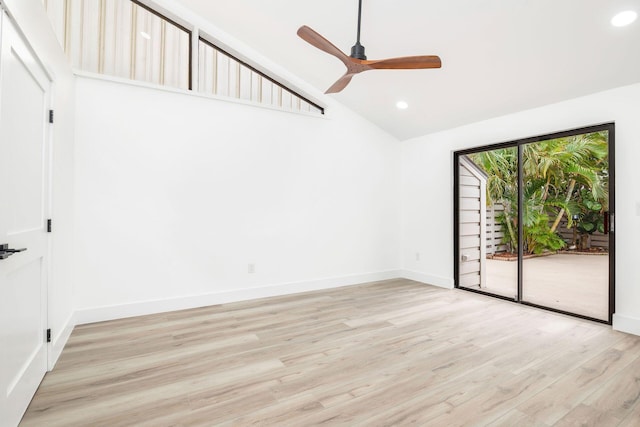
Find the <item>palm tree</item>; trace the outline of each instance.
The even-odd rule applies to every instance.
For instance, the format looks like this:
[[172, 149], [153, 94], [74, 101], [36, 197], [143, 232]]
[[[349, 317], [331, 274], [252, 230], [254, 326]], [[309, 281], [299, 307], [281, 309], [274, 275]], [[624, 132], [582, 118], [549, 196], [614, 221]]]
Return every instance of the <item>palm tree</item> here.
[[486, 172], [488, 177], [486, 182], [488, 204], [492, 205], [499, 203], [503, 205], [504, 209], [501, 220], [506, 236], [504, 243], [508, 244], [512, 251], [516, 250], [518, 241], [516, 232], [517, 224], [517, 196], [518, 192], [517, 185], [517, 147], [508, 148], [482, 152], [469, 155], [469, 158]]
[[562, 204], [556, 199], [554, 205], [560, 207], [550, 231], [555, 232], [565, 213], [568, 213], [567, 218], [570, 227], [572, 222], [570, 201], [575, 200], [574, 192], [577, 183], [581, 188], [588, 188], [596, 201], [608, 201], [608, 184], [605, 179], [608, 169], [608, 132], [597, 132], [558, 139], [558, 147], [552, 153], [552, 159], [557, 161], [558, 167], [553, 168], [553, 173], [557, 175], [557, 181], [567, 184], [557, 187], [564, 191], [564, 199]]

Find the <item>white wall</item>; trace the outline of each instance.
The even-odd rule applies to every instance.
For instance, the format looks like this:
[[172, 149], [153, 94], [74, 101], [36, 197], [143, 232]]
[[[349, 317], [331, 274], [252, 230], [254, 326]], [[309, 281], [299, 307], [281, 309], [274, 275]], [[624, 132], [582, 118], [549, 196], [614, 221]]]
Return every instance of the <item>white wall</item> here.
[[[614, 328], [640, 335], [640, 271], [637, 267], [637, 243], [640, 236], [640, 122], [640, 83], [568, 101], [489, 120], [405, 141], [402, 145], [402, 237], [403, 265], [408, 274], [444, 286], [453, 286], [453, 152], [460, 149], [490, 144], [612, 121], [616, 124], [615, 156], [616, 166], [616, 314], [614, 318]], [[416, 262], [416, 252], [420, 252], [420, 260]]]
[[51, 273], [48, 289], [48, 323], [52, 331], [52, 351], [50, 355], [50, 367], [54, 363], [61, 351], [73, 327], [73, 298], [72, 294], [73, 272], [72, 244], [73, 204], [73, 152], [74, 130], [74, 78], [63, 52], [57, 41], [41, 2], [37, 0], [2, 0], [20, 30], [45, 66], [54, 77], [53, 99], [53, 107], [55, 111], [55, 123], [53, 127], [52, 202], [52, 217], [54, 221], [54, 231], [51, 236], [53, 255], [50, 260]]
[[[397, 140], [355, 115], [334, 106], [330, 118], [321, 118], [87, 77], [77, 77], [76, 158], [76, 275], [75, 298], [80, 322], [292, 292], [398, 276], [400, 219], [399, 211], [400, 151]], [[248, 274], [248, 263], [255, 263], [255, 274]]]

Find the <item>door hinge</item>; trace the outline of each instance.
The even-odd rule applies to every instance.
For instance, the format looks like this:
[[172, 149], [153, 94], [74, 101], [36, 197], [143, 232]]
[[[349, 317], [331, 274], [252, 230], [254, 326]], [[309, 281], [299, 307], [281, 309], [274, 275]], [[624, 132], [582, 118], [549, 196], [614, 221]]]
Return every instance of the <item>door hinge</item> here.
[[49, 123], [54, 123], [54, 110], [49, 110]]
[[47, 232], [51, 233], [52, 231], [52, 219], [47, 219]]
[[47, 329], [46, 332], [46, 342], [49, 343], [51, 342], [51, 329]]

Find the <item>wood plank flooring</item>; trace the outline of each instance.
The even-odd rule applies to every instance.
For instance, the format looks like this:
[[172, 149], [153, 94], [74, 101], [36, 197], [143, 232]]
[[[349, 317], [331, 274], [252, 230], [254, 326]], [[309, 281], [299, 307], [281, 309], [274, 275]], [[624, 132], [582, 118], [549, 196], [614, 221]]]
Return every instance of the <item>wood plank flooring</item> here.
[[47, 374], [23, 419], [22, 426], [242, 426], [251, 425], [302, 426], [321, 425], [370, 426], [403, 425], [436, 426], [624, 426], [640, 426], [640, 337], [612, 331], [610, 327], [458, 290], [447, 290], [400, 279], [342, 288], [85, 325], [76, 327], [55, 369]]

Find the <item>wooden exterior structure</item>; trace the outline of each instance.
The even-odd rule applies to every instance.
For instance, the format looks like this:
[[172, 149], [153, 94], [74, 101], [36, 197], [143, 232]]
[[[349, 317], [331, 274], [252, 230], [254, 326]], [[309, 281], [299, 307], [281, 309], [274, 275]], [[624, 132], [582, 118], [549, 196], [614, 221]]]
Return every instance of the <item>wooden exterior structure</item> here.
[[503, 205], [499, 203], [494, 204], [486, 207], [486, 222], [487, 226], [486, 245], [487, 254], [489, 255], [506, 251], [507, 247], [505, 243], [503, 243], [504, 232], [502, 230], [498, 217], [503, 214], [504, 209]]
[[[486, 253], [489, 255], [506, 251], [507, 247], [503, 242], [504, 235], [498, 218], [504, 210], [503, 204], [495, 203], [494, 205], [486, 206], [486, 228], [487, 232], [486, 239]], [[590, 242], [590, 246], [596, 248], [600, 248], [608, 250], [609, 246], [609, 239], [608, 234], [604, 234], [599, 232], [595, 232], [591, 235]], [[573, 229], [567, 227], [567, 219], [563, 217], [557, 231], [569, 247], [573, 242]]]
[[486, 203], [486, 185], [487, 175], [466, 156], [460, 156], [459, 161], [459, 245], [460, 251], [459, 268], [460, 286], [470, 288], [478, 287], [484, 289], [486, 278], [487, 226]]

